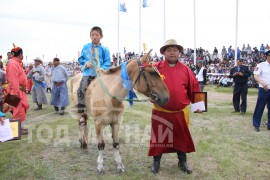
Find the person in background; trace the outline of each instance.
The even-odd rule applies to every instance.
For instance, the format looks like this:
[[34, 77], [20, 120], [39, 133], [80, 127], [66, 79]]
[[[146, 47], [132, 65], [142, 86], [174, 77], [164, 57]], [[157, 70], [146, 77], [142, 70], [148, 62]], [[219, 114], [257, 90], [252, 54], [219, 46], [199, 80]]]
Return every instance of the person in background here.
[[6, 77], [9, 84], [7, 90], [11, 97], [12, 98], [10, 99], [19, 97], [21, 99], [17, 107], [13, 107], [12, 109], [13, 113], [12, 115], [12, 119], [19, 119], [22, 123], [22, 134], [24, 135], [28, 134], [28, 130], [25, 128], [23, 128], [23, 123], [25, 122], [26, 118], [26, 114], [27, 110], [29, 107], [28, 101], [26, 95], [27, 78], [25, 74], [24, 70], [22, 66], [23, 54], [23, 50], [19, 47], [14, 47], [11, 51], [13, 57], [10, 60], [7, 65], [6, 73]]
[[49, 91], [51, 93], [52, 90], [51, 89], [52, 86], [51, 81], [51, 72], [53, 64], [52, 62], [49, 62], [46, 68], [45, 69], [46, 75], [45, 76], [46, 90], [47, 94]]
[[[247, 101], [248, 87], [247, 83], [248, 81], [248, 77], [251, 76], [251, 73], [248, 67], [243, 65], [242, 66], [243, 61], [242, 59], [238, 59], [237, 62], [237, 66], [236, 66], [231, 69], [229, 77], [234, 79], [233, 80], [234, 84], [233, 97], [234, 113], [240, 112], [241, 109], [241, 114], [245, 114], [246, 113], [247, 105]], [[240, 106], [240, 96], [242, 101]]]
[[6, 84], [6, 74], [1, 68], [0, 71], [0, 111], [3, 112], [3, 101], [2, 86], [5, 82]]
[[215, 46], [213, 53], [213, 59], [219, 58], [218, 57], [218, 51], [216, 47]]
[[[32, 79], [28, 79], [26, 91], [27, 91], [27, 94], [31, 94], [31, 91], [33, 83]], [[28, 74], [31, 70], [32, 70], [33, 66], [31, 63], [28, 67], [28, 68], [25, 73], [27, 76]]]
[[261, 44], [260, 49], [260, 56], [262, 56], [265, 52], [265, 48], [264, 44]]
[[202, 92], [203, 92], [204, 87], [206, 84], [206, 78], [207, 70], [203, 67], [202, 62], [200, 59], [198, 62], [197, 60], [197, 65], [196, 69], [195, 73], [196, 71], [196, 77], [199, 83], [201, 93]]
[[45, 91], [46, 85], [44, 81], [45, 79], [45, 71], [42, 65], [43, 61], [38, 57], [34, 59], [34, 64], [35, 62], [33, 69], [28, 73], [27, 78], [33, 80], [34, 84], [31, 91], [32, 91], [32, 97], [33, 103], [35, 103], [37, 104], [37, 108], [34, 109], [37, 110], [42, 110], [42, 104], [47, 104], [47, 99]]
[[7, 52], [7, 63], [13, 56], [11, 52]]
[[[51, 79], [53, 84], [52, 87], [51, 97], [50, 104], [53, 105], [55, 110], [56, 114], [63, 115], [64, 115], [64, 113], [65, 107], [69, 105], [68, 90], [67, 84], [68, 78], [68, 74], [66, 69], [64, 66], [60, 65], [60, 59], [58, 58], [54, 58], [53, 60], [53, 64], [54, 66], [51, 71]], [[59, 113], [59, 109], [60, 107], [60, 111]]]
[[270, 130], [270, 51], [269, 49], [266, 53], [265, 51], [265, 55], [267, 58], [268, 59], [264, 62], [259, 63], [254, 70], [254, 77], [255, 79], [259, 84], [258, 96], [256, 105], [253, 116], [253, 124], [255, 131], [259, 132], [260, 130], [261, 119], [264, 111], [265, 106], [267, 103], [268, 112], [267, 116], [268, 118], [267, 129]]
[[0, 69], [3, 69], [4, 67], [2, 60], [2, 55], [0, 55]]

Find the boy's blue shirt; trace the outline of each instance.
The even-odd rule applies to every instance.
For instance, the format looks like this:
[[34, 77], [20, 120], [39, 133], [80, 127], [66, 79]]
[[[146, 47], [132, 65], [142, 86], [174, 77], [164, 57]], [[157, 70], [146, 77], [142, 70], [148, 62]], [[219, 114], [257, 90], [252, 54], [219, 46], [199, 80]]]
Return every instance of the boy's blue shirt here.
[[[83, 70], [82, 74], [84, 75], [82, 76], [96, 76], [96, 71], [95, 73], [94, 67], [90, 68], [85, 68], [85, 64], [90, 61], [90, 60], [92, 56], [92, 50], [91, 52], [92, 47], [92, 43], [87, 43], [89, 44], [84, 45], [83, 49], [82, 49], [80, 57], [78, 59], [79, 64], [80, 62], [81, 67]], [[100, 68], [104, 69], [105, 70], [109, 69], [111, 65], [110, 53], [108, 49], [102, 45], [100, 45], [96, 48], [98, 48], [99, 59], [100, 63]], [[96, 62], [94, 60], [94, 66], [96, 66]]]

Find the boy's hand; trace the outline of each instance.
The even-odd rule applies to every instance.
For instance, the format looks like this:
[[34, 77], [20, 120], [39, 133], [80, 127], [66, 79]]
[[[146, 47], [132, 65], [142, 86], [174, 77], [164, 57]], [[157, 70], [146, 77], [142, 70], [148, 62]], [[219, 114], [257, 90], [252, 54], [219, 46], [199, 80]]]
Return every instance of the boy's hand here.
[[87, 62], [85, 66], [87, 68], [92, 68], [93, 67], [93, 63], [91, 62]]
[[96, 70], [97, 71], [95, 72], [99, 74], [104, 72], [105, 71], [101, 68], [97, 68]]

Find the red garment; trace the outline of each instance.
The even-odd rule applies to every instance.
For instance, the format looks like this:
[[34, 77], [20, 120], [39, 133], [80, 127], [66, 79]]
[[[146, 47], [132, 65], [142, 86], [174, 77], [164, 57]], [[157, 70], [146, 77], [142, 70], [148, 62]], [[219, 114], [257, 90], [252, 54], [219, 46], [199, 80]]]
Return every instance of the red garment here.
[[194, 92], [200, 92], [199, 84], [193, 72], [188, 67], [183, 64], [179, 62], [173, 67], [170, 67], [166, 60], [157, 63], [156, 65], [161, 74], [165, 76], [164, 82], [166, 84], [170, 94], [170, 98], [168, 104], [161, 108], [172, 111], [180, 111], [175, 113], [168, 113], [159, 111], [152, 109], [152, 127], [150, 145], [148, 156], [156, 156], [163, 153], [169, 153], [174, 152], [181, 151], [186, 153], [195, 151], [195, 149], [191, 135], [186, 123], [183, 112], [181, 110], [190, 104]]
[[[27, 84], [26, 88], [27, 92], [30, 92], [32, 88], [33, 82], [31, 78], [27, 80]], [[26, 70], [25, 74], [27, 75], [31, 70], [27, 69], [29, 70]]]
[[21, 90], [20, 91], [20, 86], [22, 87], [26, 87], [27, 85], [27, 78], [23, 69], [21, 65], [21, 60], [15, 57], [14, 57], [8, 62], [6, 72], [6, 77], [9, 84], [7, 91], [9, 94], [13, 95], [17, 95], [21, 100], [17, 107], [13, 107], [13, 114], [12, 118], [15, 119], [20, 119], [22, 122], [25, 121], [26, 117], [26, 112], [29, 107], [28, 101], [26, 95], [26, 93]]

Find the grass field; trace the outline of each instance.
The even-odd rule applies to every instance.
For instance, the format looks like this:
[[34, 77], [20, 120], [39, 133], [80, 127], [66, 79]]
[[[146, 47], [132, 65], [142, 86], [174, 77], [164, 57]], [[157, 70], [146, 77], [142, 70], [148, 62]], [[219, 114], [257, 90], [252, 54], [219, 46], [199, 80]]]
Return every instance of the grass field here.
[[[124, 164], [126, 168], [126, 172], [121, 174], [117, 174], [112, 149], [111, 132], [109, 128], [106, 128], [105, 135], [106, 140], [104, 164], [105, 170], [105, 175], [100, 176], [96, 174], [96, 169], [98, 152], [93, 123], [92, 120], [89, 120], [90, 138], [90, 143], [87, 150], [81, 150], [78, 140], [79, 134], [77, 120], [73, 110], [69, 108], [64, 116], [54, 114], [53, 107], [48, 105], [41, 111], [35, 112], [33, 103], [27, 113], [27, 126], [30, 132], [29, 136], [23, 136], [21, 140], [0, 143], [0, 180], [13, 179], [208, 179], [270, 179], [270, 131], [266, 130], [265, 124], [261, 126], [261, 132], [254, 132], [252, 125], [252, 118], [257, 96], [257, 89], [249, 89], [247, 114], [243, 115], [237, 114], [232, 114], [233, 109], [232, 102], [232, 88], [227, 88], [212, 86], [207, 86], [205, 90], [208, 92], [208, 112], [203, 114], [191, 114], [191, 125], [190, 129], [195, 145], [196, 149], [195, 153], [188, 154], [188, 164], [193, 168], [193, 174], [189, 175], [181, 172], [177, 167], [178, 160], [175, 154], [166, 154], [162, 157], [160, 173], [154, 176], [150, 171], [152, 158], [147, 156], [150, 131], [150, 114], [152, 105], [149, 103], [135, 103], [134, 108], [129, 108], [127, 103], [125, 103], [126, 107], [122, 120], [122, 125], [120, 135], [120, 149]], [[264, 112], [263, 121], [267, 121], [266, 112]], [[32, 98], [28, 96], [30, 103]]]

